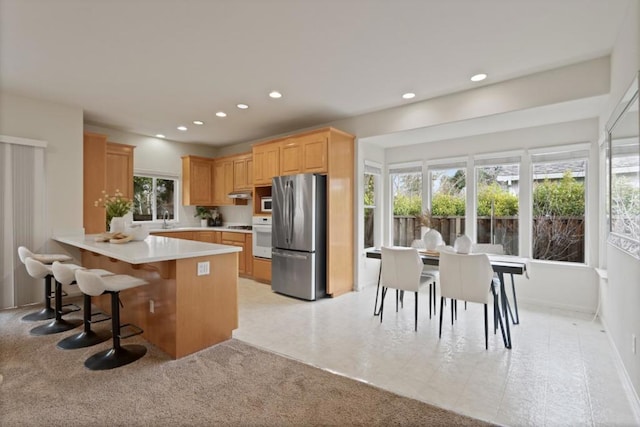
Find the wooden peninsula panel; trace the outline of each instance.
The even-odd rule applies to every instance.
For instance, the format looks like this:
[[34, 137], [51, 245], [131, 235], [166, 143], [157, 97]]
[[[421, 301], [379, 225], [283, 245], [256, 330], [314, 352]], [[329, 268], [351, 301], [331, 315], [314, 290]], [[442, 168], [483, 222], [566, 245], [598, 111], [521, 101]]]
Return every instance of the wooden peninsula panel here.
[[[233, 253], [134, 265], [88, 251], [82, 250], [82, 264], [88, 268], [101, 268], [117, 274], [126, 274], [145, 279], [150, 284], [120, 292], [120, 297], [123, 304], [120, 315], [122, 323], [131, 323], [144, 329], [143, 337], [174, 358], [180, 358], [231, 338], [233, 329], [238, 328], [237, 289], [238, 255]], [[94, 303], [106, 312], [110, 312], [110, 298], [107, 294], [93, 299]], [[196, 276], [197, 262], [210, 261], [210, 274], [205, 276]], [[154, 313], [150, 312], [150, 301], [153, 301]]]
[[[179, 358], [209, 347], [232, 337], [232, 331], [238, 327], [238, 253], [242, 249], [231, 246], [149, 235], [144, 241], [135, 241], [124, 244], [114, 244], [96, 241], [96, 235], [54, 236], [55, 241], [81, 249], [83, 267], [103, 269], [115, 274], [125, 274], [144, 279], [148, 284], [120, 292], [122, 324], [130, 323], [143, 329], [143, 337], [173, 358]], [[92, 299], [105, 313], [110, 313], [110, 295], [102, 295]], [[198, 263], [209, 263], [209, 274], [198, 275]]]

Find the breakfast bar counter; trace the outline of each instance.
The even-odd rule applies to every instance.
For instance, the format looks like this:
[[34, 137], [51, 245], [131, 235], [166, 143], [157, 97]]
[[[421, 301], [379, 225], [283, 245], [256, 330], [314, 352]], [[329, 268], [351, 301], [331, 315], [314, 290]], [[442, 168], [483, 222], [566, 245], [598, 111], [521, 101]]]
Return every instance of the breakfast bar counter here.
[[[238, 327], [238, 309], [237, 296], [239, 247], [149, 235], [144, 240], [123, 243], [95, 242], [98, 235], [57, 236], [54, 240], [80, 249], [83, 267], [104, 269], [115, 274], [128, 274], [145, 280], [150, 284], [120, 292], [120, 296], [123, 306], [120, 313], [122, 323], [130, 323], [144, 329], [143, 337], [173, 358], [180, 358], [231, 338], [233, 330]], [[94, 297], [93, 302], [106, 312], [110, 312], [109, 295]]]

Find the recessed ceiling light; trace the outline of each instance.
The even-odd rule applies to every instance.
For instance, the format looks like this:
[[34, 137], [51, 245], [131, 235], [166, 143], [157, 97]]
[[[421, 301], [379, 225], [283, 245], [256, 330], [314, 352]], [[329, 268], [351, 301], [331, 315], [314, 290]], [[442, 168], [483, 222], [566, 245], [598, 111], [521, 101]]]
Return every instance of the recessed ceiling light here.
[[487, 78], [487, 74], [483, 73], [479, 73], [471, 77], [470, 80], [474, 82], [478, 82], [483, 80]]
[[198, 125], [204, 125], [204, 122], [200, 120], [195, 120], [194, 119], [193, 124]]
[[237, 104], [237, 108], [242, 109], [247, 109], [250, 107], [246, 104], [244, 104], [240, 103], [242, 104]]
[[160, 138], [166, 138], [166, 136], [162, 134], [156, 134], [155, 137]]
[[216, 113], [216, 116], [219, 117], [225, 117], [228, 115], [224, 112], [220, 111]]
[[185, 126], [178, 126], [177, 129], [181, 131], [187, 131], [187, 127]]
[[271, 91], [269, 94], [270, 97], [276, 99], [281, 98], [282, 96], [282, 94], [280, 92], [276, 91]]
[[406, 93], [402, 95], [402, 98], [405, 99], [411, 99], [415, 97], [416, 96], [415, 93], [414, 93], [408, 92], [410, 93]]

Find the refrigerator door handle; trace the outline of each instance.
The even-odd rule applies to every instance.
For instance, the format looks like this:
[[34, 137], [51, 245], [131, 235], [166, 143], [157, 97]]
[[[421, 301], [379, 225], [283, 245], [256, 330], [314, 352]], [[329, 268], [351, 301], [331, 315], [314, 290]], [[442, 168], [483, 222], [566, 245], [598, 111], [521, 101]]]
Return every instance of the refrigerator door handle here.
[[289, 207], [288, 205], [289, 211], [289, 219], [288, 238], [289, 244], [293, 244], [293, 232], [294, 228], [293, 226], [294, 222], [295, 208], [295, 203], [294, 182], [289, 180]]
[[309, 255], [303, 254], [294, 254], [281, 252], [279, 251], [273, 250], [273, 255], [275, 255], [280, 256], [285, 258], [300, 259], [307, 259]]

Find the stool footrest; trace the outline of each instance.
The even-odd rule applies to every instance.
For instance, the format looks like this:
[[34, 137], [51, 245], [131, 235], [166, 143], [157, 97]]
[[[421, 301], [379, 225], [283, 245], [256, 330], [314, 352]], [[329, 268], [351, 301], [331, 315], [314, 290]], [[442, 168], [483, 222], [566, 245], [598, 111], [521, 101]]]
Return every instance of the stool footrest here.
[[[122, 339], [130, 338], [131, 337], [142, 334], [144, 332], [142, 329], [135, 325], [128, 323], [127, 324], [121, 325], [120, 330], [119, 338]], [[124, 332], [126, 329], [126, 333]]]
[[98, 323], [106, 321], [111, 320], [111, 316], [108, 315], [102, 312], [98, 312], [96, 313], [92, 313], [91, 318], [89, 322], [91, 324]]
[[63, 315], [64, 314], [72, 313], [73, 312], [80, 311], [81, 309], [82, 308], [77, 305], [72, 303], [67, 303], [69, 304], [63, 304], [61, 308], [65, 310], [62, 310]]
[[[51, 292], [51, 294], [47, 297], [51, 300], [55, 300], [55, 292]], [[62, 290], [61, 291], [61, 297], [65, 297], [69, 295], [68, 294], [66, 291]]]

